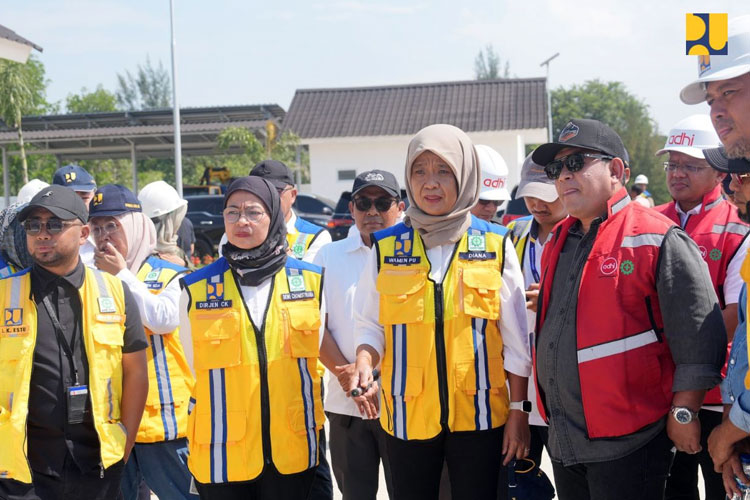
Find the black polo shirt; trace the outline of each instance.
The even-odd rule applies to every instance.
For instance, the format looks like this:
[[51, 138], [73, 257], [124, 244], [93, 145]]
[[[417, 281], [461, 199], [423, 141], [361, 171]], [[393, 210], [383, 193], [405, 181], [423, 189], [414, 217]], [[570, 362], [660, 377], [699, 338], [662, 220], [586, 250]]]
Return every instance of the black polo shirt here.
[[[49, 296], [80, 370], [79, 379], [82, 384], [88, 384], [88, 366], [82, 334], [82, 307], [78, 289], [84, 284], [85, 268], [80, 260], [75, 269], [66, 276], [59, 276], [34, 263], [30, 274], [32, 295], [37, 308], [37, 338], [34, 353], [29, 400], [29, 412], [27, 425], [28, 441], [28, 457], [32, 470], [53, 476], [58, 476], [68, 452], [83, 473], [98, 468], [101, 460], [98, 436], [93, 424], [90, 397], [87, 402], [83, 424], [67, 424], [67, 401], [66, 388], [74, 384], [74, 374], [69, 360], [59, 343], [49, 315], [42, 301], [45, 296]], [[123, 283], [125, 310], [126, 315], [123, 353], [135, 352], [144, 349], [148, 346], [137, 305], [127, 285]]]

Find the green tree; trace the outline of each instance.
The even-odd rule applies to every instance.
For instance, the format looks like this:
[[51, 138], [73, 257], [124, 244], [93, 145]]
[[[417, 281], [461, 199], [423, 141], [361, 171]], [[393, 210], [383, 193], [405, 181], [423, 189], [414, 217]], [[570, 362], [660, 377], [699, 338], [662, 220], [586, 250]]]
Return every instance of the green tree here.
[[648, 175], [650, 181], [649, 190], [657, 203], [667, 202], [670, 198], [665, 183], [661, 160], [653, 155], [663, 144], [664, 138], [657, 133], [655, 121], [650, 115], [648, 106], [640, 98], [629, 92], [622, 82], [602, 82], [598, 80], [589, 80], [580, 85], [573, 85], [568, 88], [559, 88], [552, 91], [553, 137], [557, 137], [562, 129], [569, 120], [575, 118], [587, 118], [599, 120], [613, 128], [621, 137], [630, 157], [631, 179], [640, 174]]
[[32, 57], [24, 64], [0, 59], [0, 116], [8, 127], [16, 129], [18, 134], [18, 142], [24, 183], [28, 182], [28, 165], [23, 137], [22, 122], [22, 116], [26, 115], [43, 113], [48, 106], [46, 99], [46, 90], [45, 69], [41, 62]]
[[148, 57], [144, 65], [138, 64], [135, 75], [126, 70], [124, 74], [117, 74], [118, 86], [116, 93], [117, 102], [122, 110], [140, 110], [171, 107], [171, 78], [160, 61], [155, 68]]
[[68, 113], [108, 112], [117, 110], [117, 97], [111, 92], [105, 89], [99, 84], [95, 90], [89, 92], [84, 86], [78, 94], [69, 94], [66, 99], [65, 106]]
[[492, 45], [488, 44], [485, 48], [481, 50], [475, 59], [474, 66], [475, 79], [480, 80], [485, 80], [501, 78], [509, 78], [510, 74], [508, 60], [505, 64], [502, 75], [500, 74], [501, 62], [500, 57], [495, 51]]

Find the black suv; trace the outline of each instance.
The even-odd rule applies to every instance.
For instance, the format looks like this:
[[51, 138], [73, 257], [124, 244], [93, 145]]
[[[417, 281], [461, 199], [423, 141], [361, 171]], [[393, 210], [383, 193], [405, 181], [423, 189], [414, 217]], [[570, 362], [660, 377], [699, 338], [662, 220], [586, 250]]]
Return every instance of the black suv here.
[[184, 197], [188, 202], [187, 218], [192, 222], [196, 238], [194, 254], [201, 258], [206, 255], [215, 256], [221, 239], [225, 231], [223, 216], [223, 207], [224, 195], [194, 195]]
[[332, 201], [320, 196], [312, 194], [303, 194], [299, 193], [292, 207], [296, 215], [301, 218], [320, 226], [327, 227], [328, 222], [334, 213], [334, 204]]

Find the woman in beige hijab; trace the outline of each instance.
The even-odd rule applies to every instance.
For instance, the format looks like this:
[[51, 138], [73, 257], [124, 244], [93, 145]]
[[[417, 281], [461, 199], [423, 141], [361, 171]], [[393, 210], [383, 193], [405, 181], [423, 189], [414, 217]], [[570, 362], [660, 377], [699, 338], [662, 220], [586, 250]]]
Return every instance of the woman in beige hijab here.
[[512, 245], [504, 240], [506, 229], [471, 216], [470, 210], [478, 200], [481, 175], [473, 143], [463, 131], [450, 125], [431, 125], [419, 131], [409, 144], [405, 175], [410, 205], [403, 223], [373, 234], [374, 248], [355, 293], [355, 330], [359, 347], [351, 388], [365, 393], [355, 398], [363, 414], [374, 418], [378, 411], [378, 383], [383, 392], [380, 401], [380, 423], [386, 434], [387, 453], [391, 466], [395, 498], [437, 499], [443, 462], [447, 463], [453, 499], [495, 499], [501, 465], [528, 454], [528, 402], [524, 402], [531, 365], [526, 322], [523, 275]]

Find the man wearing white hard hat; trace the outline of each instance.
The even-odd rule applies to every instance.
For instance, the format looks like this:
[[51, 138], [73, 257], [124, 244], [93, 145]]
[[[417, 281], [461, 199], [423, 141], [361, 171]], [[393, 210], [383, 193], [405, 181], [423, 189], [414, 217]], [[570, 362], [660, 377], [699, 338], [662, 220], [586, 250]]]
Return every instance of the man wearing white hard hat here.
[[645, 206], [652, 207], [654, 206], [654, 202], [652, 197], [650, 193], [647, 188], [649, 182], [647, 176], [643, 174], [638, 174], [633, 183], [634, 186], [638, 186], [642, 192], [638, 195], [648, 204], [642, 203]]
[[[664, 163], [667, 186], [673, 201], [654, 208], [682, 227], [698, 246], [705, 261], [722, 311], [731, 346], [731, 334], [737, 326], [737, 305], [743, 282], [739, 272], [750, 241], [747, 237], [750, 227], [739, 218], [736, 208], [722, 197], [721, 184], [724, 174], [712, 168], [704, 157], [703, 149], [716, 147], [721, 143], [708, 115], [696, 114], [681, 120], [669, 131], [664, 147], [656, 152], [656, 156], [669, 155]], [[696, 497], [698, 493], [698, 466], [700, 466], [704, 479], [707, 499], [723, 499], [724, 491], [721, 474], [715, 472], [707, 447], [708, 434], [722, 422], [722, 400], [720, 391], [717, 387], [708, 392], [699, 413], [702, 450], [696, 454], [677, 452], [667, 485], [666, 498], [671, 499]]]
[[503, 158], [497, 151], [490, 147], [485, 145], [476, 145], [475, 148], [482, 174], [482, 184], [478, 202], [471, 210], [472, 215], [487, 221], [492, 222], [500, 205], [511, 198], [506, 186], [508, 171], [507, 166]]
[[33, 196], [43, 189], [49, 186], [49, 184], [39, 179], [33, 179], [20, 188], [18, 193], [16, 202], [19, 204], [24, 204], [29, 202]]

